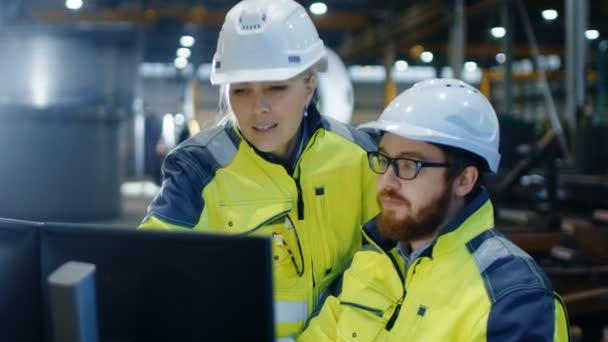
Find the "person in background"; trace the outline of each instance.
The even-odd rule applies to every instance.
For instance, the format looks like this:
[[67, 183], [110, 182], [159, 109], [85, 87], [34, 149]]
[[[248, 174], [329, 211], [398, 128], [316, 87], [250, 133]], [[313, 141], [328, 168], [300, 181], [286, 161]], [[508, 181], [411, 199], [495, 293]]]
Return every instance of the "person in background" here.
[[567, 317], [563, 303], [554, 292], [546, 275], [532, 258], [496, 230], [492, 203], [486, 190], [479, 184], [482, 171], [497, 171], [499, 163], [499, 126], [495, 112], [490, 104], [478, 90], [461, 81], [450, 79], [433, 79], [417, 83], [392, 101], [377, 120], [359, 127], [383, 133], [377, 152], [368, 152], [369, 167], [379, 175], [376, 196], [382, 212], [362, 228], [367, 243], [356, 255], [345, 273], [336, 295], [328, 297], [320, 311], [312, 319], [297, 341], [566, 341], [569, 337]]
[[220, 85], [220, 107], [227, 117], [220, 124], [189, 139], [170, 152], [163, 164], [163, 182], [159, 193], [153, 200], [139, 229], [154, 229], [264, 235], [271, 237], [273, 252], [276, 334], [278, 338], [288, 338], [300, 332], [320, 298], [324, 297], [329, 284], [342, 273], [361, 244], [360, 226], [379, 213], [375, 197], [375, 181], [377, 177], [368, 167], [366, 152], [375, 150], [375, 145], [365, 133], [321, 115], [312, 99], [316, 85], [315, 73], [326, 70], [325, 47], [305, 9], [293, 0], [246, 0], [237, 4], [228, 12], [220, 33], [211, 75], [211, 84]]

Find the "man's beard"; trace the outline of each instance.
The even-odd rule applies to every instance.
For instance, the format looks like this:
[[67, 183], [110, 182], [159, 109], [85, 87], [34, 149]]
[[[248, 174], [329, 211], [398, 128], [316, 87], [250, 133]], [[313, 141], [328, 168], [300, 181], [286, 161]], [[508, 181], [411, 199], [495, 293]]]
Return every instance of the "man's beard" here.
[[394, 212], [382, 210], [378, 219], [378, 226], [380, 231], [384, 236], [397, 241], [409, 242], [430, 237], [438, 230], [440, 225], [446, 217], [450, 200], [450, 186], [446, 186], [440, 195], [425, 206], [420, 208], [415, 217], [412, 208], [410, 201], [400, 195], [392, 190], [383, 189], [377, 196], [378, 202], [381, 206], [379, 199], [381, 197], [390, 197], [403, 203], [408, 209], [409, 213], [405, 218], [400, 220], [396, 219]]

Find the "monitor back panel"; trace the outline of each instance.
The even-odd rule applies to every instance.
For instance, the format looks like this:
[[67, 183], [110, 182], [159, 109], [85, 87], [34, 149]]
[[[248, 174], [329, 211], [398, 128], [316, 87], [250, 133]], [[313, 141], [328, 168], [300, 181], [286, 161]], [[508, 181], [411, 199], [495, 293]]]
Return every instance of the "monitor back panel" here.
[[38, 230], [41, 224], [33, 222], [8, 219], [0, 219], [0, 341], [39, 342], [42, 338], [42, 319], [40, 281], [40, 271], [38, 236]]
[[[273, 341], [272, 296], [272, 281], [270, 261], [270, 242], [266, 239], [241, 236], [223, 236], [187, 233], [172, 233], [137, 231], [132, 228], [114, 228], [57, 224], [49, 224], [40, 232], [42, 273], [43, 281], [55, 270], [64, 263], [71, 260], [96, 264], [96, 285], [99, 325], [101, 341], [137, 342], [142, 341]], [[50, 321], [48, 291], [43, 292], [46, 305], [46, 319]], [[53, 333], [46, 330], [47, 339]]]

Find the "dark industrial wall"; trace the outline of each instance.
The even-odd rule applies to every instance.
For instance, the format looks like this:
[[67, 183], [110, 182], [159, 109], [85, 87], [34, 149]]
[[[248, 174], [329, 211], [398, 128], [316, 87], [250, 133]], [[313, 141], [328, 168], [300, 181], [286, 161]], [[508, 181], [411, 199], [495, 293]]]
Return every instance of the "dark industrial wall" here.
[[36, 220], [83, 220], [114, 216], [120, 213], [120, 186], [122, 174], [121, 142], [119, 138], [119, 128], [131, 111], [133, 82], [136, 70], [134, 52], [127, 38], [128, 32], [69, 31], [46, 28], [30, 28], [6, 29], [0, 36], [0, 141], [0, 217]]

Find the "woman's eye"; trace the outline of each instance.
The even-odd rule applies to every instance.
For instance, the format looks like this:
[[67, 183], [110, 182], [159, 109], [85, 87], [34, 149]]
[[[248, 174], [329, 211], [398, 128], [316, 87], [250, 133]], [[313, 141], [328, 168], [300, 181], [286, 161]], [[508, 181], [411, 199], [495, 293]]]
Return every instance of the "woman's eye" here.
[[238, 89], [232, 89], [232, 94], [235, 95], [243, 95], [247, 93], [247, 89], [240, 89], [236, 88]]
[[270, 87], [269, 90], [274, 92], [283, 91], [287, 89], [289, 87], [286, 85], [275, 85]]

